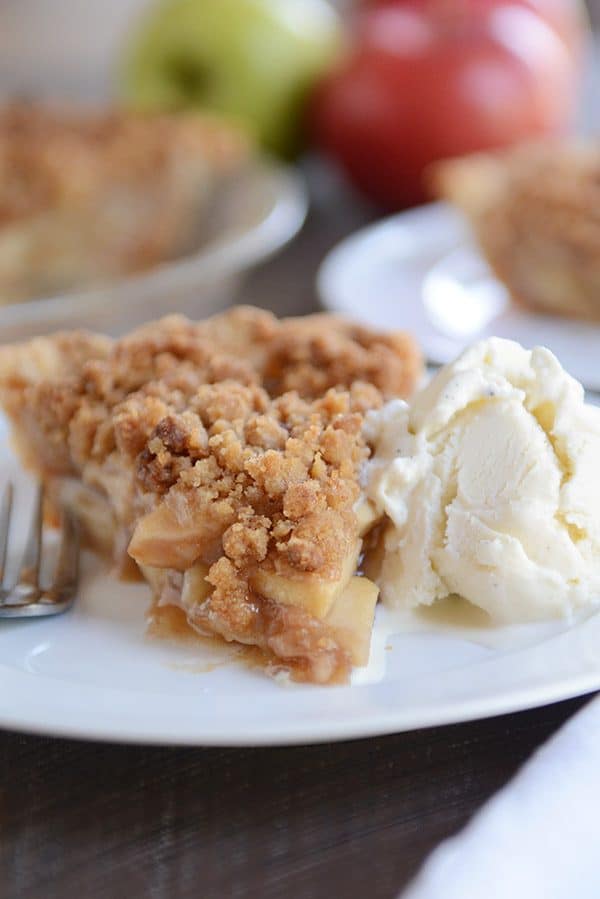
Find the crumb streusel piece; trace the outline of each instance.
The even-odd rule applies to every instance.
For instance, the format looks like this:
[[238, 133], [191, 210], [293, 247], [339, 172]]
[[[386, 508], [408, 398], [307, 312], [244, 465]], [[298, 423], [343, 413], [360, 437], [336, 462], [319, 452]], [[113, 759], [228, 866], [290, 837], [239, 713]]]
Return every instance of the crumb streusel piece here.
[[481, 248], [498, 278], [505, 283], [515, 301], [540, 312], [600, 320], [600, 145], [593, 143], [533, 145], [498, 154], [481, 154], [440, 164], [433, 176], [439, 191], [466, 213]]
[[380, 405], [384, 396], [410, 393], [421, 368], [418, 353], [407, 335], [384, 336], [326, 316], [278, 321], [268, 313], [241, 307], [198, 325], [176, 316], [146, 326], [117, 342], [82, 334], [44, 338], [0, 350], [0, 397], [17, 433], [24, 457], [77, 509], [90, 539], [103, 549], [111, 547], [120, 562], [127, 550], [152, 586], [159, 605], [178, 605], [194, 629], [261, 648], [269, 667], [290, 671], [294, 678], [323, 683], [346, 679], [352, 664], [365, 663], [377, 589], [364, 578], [355, 578], [363, 533], [374, 521], [368, 510], [357, 514], [360, 469], [370, 452], [362, 431], [365, 412]]

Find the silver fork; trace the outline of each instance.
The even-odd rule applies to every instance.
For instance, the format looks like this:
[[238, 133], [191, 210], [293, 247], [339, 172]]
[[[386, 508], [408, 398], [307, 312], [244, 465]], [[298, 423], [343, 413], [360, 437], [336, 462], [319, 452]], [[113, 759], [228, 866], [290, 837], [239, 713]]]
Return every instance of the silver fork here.
[[42, 586], [40, 582], [40, 572], [42, 557], [43, 515], [43, 487], [37, 484], [33, 512], [26, 546], [16, 579], [11, 584], [5, 584], [7, 551], [13, 500], [13, 486], [9, 482], [5, 487], [0, 504], [0, 618], [39, 617], [59, 614], [70, 608], [75, 598], [79, 576], [79, 537], [77, 525], [72, 513], [65, 509], [62, 512], [60, 545], [54, 574], [50, 585]]

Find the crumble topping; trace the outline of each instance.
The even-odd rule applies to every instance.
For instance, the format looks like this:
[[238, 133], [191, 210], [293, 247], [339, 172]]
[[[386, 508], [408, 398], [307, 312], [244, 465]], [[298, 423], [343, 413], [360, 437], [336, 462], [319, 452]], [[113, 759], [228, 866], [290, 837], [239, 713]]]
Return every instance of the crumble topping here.
[[[247, 307], [238, 307], [204, 322], [194, 323], [180, 316], [170, 316], [145, 326], [116, 341], [82, 332], [60, 334], [0, 348], [0, 391], [3, 404], [14, 418], [29, 413], [43, 439], [37, 441], [38, 464], [52, 472], [56, 467], [44, 456], [47, 443], [59, 453], [58, 470], [79, 471], [91, 457], [100, 463], [116, 448], [115, 427], [119, 423], [119, 447], [130, 457], [141, 450], [150, 432], [163, 417], [193, 411], [188, 402], [195, 393], [195, 410], [200, 417], [220, 408], [225, 419], [235, 417], [233, 408], [226, 409], [224, 405], [242, 402], [241, 386], [262, 386], [263, 394], [254, 394], [256, 416], [248, 423], [246, 437], [250, 444], [280, 449], [286, 433], [267, 411], [269, 397], [280, 397], [278, 408], [293, 421], [295, 400], [280, 395], [295, 389], [305, 400], [321, 396], [329, 387], [344, 388], [362, 380], [370, 384], [354, 391], [353, 400], [356, 411], [365, 412], [377, 397], [376, 386], [384, 396], [410, 394], [421, 371], [421, 356], [408, 334], [381, 335], [325, 315], [279, 321], [269, 313]], [[127, 398], [129, 402], [125, 418], [120, 407]], [[213, 390], [206, 394], [206, 385], [215, 385]]]
[[[318, 571], [325, 578], [339, 577], [343, 561], [357, 533], [352, 507], [359, 494], [357, 469], [369, 454], [362, 435], [362, 414], [355, 409], [368, 399], [371, 407], [379, 405], [382, 399], [373, 387], [357, 383], [350, 391], [330, 390], [322, 400], [305, 400], [292, 393], [272, 400], [263, 388], [227, 382], [202, 386], [189, 400], [187, 412], [176, 417], [169, 411], [158, 423], [140, 416], [139, 399], [133, 399], [133, 420], [146, 438], [145, 448], [132, 461], [140, 488], [162, 497], [173, 516], [195, 521], [195, 542], [192, 550], [185, 541], [169, 548], [173, 568], [184, 568], [198, 560], [211, 565], [223, 551], [246, 581], [249, 563], [264, 562], [269, 545], [269, 561], [275, 570]], [[141, 547], [134, 532], [131, 553], [146, 564], [157, 564]], [[129, 433], [132, 426], [126, 403], [120, 411], [117, 436], [122, 425]], [[269, 446], [275, 428], [281, 441], [278, 449]], [[264, 442], [259, 441], [264, 426], [266, 435]], [[246, 439], [247, 430], [252, 436], [253, 444]]]
[[[75, 475], [107, 497], [115, 513], [115, 547], [129, 546], [129, 554], [145, 569], [166, 571], [157, 595], [167, 603], [183, 585], [181, 574], [200, 563], [211, 592], [186, 614], [197, 630], [260, 647], [302, 679], [325, 682], [346, 677], [351, 659], [324, 620], [295, 605], [276, 602], [264, 586], [257, 587], [257, 574], [292, 582], [343, 585], [354, 569], [360, 544], [355, 504], [360, 495], [359, 469], [370, 453], [363, 432], [364, 412], [379, 406], [385, 396], [410, 392], [420, 371], [419, 354], [406, 334], [386, 337], [326, 316], [278, 321], [267, 312], [241, 307], [199, 324], [173, 315], [113, 343], [81, 335], [51, 337], [0, 350], [0, 397], [12, 418], [34, 441], [37, 457], [29, 460], [45, 475]], [[55, 352], [53, 373], [43, 360]], [[57, 348], [70, 346], [63, 360]]]
[[419, 364], [412, 338], [404, 332], [380, 334], [369, 329], [328, 315], [316, 315], [293, 321], [293, 327], [282, 328], [274, 338], [265, 369], [265, 385], [272, 392], [298, 391], [301, 395], [320, 396], [330, 387], [350, 384], [356, 381], [364, 381], [374, 385], [386, 395], [408, 395], [413, 388]]
[[79, 206], [92, 195], [101, 197], [106, 188], [118, 183], [147, 185], [148, 181], [162, 177], [175, 163], [196, 157], [222, 170], [234, 165], [247, 153], [247, 144], [241, 133], [215, 119], [197, 114], [176, 115], [136, 113], [132, 111], [84, 112], [75, 108], [46, 107], [35, 103], [15, 102], [0, 108], [0, 226], [60, 206]]

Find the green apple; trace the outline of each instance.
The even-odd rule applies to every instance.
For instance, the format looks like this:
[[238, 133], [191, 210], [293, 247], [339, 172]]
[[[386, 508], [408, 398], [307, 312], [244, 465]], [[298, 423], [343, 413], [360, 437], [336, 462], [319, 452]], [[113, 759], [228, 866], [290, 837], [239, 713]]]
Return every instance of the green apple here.
[[341, 43], [341, 31], [338, 16], [326, 0], [162, 0], [142, 19], [126, 53], [123, 72], [123, 90], [126, 101], [141, 109], [203, 108], [225, 114], [247, 126], [261, 144], [272, 152], [290, 156], [297, 147], [301, 136], [304, 100], [313, 84], [335, 59]]

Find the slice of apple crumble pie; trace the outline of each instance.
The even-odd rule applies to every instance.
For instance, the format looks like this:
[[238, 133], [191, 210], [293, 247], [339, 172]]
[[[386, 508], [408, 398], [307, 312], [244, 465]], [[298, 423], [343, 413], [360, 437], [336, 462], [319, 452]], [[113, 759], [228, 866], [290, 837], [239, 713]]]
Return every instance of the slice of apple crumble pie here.
[[360, 470], [370, 451], [363, 434], [363, 415], [389, 396], [410, 394], [420, 371], [420, 358], [411, 338], [403, 334], [384, 336], [326, 315], [278, 321], [266, 312], [241, 307], [200, 324], [171, 316], [115, 341], [82, 333], [62, 334], [0, 349], [0, 399], [14, 427], [16, 444], [24, 462], [41, 474], [53, 496], [75, 508], [89, 542], [104, 552], [110, 551], [119, 565], [132, 558], [152, 588], [158, 607], [177, 606], [195, 631], [258, 647], [270, 672], [287, 671], [295, 679], [323, 683], [344, 681], [353, 665], [367, 664], [377, 589], [367, 578], [357, 576], [363, 536], [375, 523], [375, 515], [361, 494]]
[[596, 140], [566, 142], [532, 144], [494, 153], [482, 153], [441, 163], [433, 170], [433, 180], [439, 194], [453, 203], [465, 213], [480, 248], [498, 279], [504, 283], [515, 302], [542, 314], [559, 315], [600, 321], [600, 218], [597, 211], [600, 198], [600, 146]]

